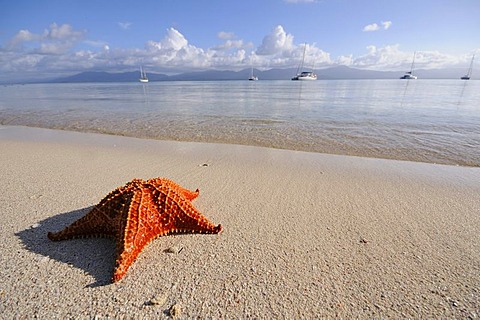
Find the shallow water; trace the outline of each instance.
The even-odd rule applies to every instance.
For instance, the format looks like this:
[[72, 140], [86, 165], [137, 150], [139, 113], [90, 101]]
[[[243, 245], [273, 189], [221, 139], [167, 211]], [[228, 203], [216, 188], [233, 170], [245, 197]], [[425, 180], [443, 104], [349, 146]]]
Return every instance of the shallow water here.
[[246, 144], [306, 151], [354, 155], [471, 166], [480, 166], [480, 81], [442, 80], [334, 80], [306, 82], [260, 80], [255, 82], [242, 81], [121, 83], [45, 84], [0, 86], [0, 125], [21, 125], [131, 136], [145, 138]]

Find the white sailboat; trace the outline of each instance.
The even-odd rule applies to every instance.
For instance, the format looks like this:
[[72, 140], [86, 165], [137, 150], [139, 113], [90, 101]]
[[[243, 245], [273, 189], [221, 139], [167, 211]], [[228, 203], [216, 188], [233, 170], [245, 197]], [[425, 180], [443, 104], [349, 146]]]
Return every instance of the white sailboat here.
[[461, 77], [461, 80], [470, 80], [471, 76], [472, 76], [473, 66], [474, 59], [475, 55], [473, 55], [471, 61], [467, 74], [465, 76]]
[[405, 73], [400, 79], [405, 79], [410, 80], [410, 79], [414, 80], [418, 77], [413, 74], [414, 70], [414, 67], [416, 52], [414, 52], [413, 58], [410, 71]]
[[304, 48], [303, 56], [302, 60], [297, 69], [297, 73], [296, 74], [291, 80], [317, 80], [317, 75], [312, 71], [302, 71], [300, 74], [299, 71], [303, 69], [305, 57], [306, 49], [306, 42]]
[[247, 80], [252, 81], [257, 81], [258, 79], [258, 77], [254, 75], [253, 68], [252, 66], [251, 71], [251, 73], [249, 79]]
[[148, 79], [146, 73], [143, 69], [144, 68], [140, 67], [140, 71], [141, 75], [139, 81], [143, 83], [146, 83], [150, 81]]

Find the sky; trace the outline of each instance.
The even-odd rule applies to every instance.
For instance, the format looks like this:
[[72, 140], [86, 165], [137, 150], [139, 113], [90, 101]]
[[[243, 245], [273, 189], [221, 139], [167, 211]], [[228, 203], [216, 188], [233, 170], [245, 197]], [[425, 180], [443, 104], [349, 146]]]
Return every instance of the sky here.
[[159, 0], [104, 0], [0, 0], [0, 82], [58, 77], [88, 71], [124, 72], [138, 70], [141, 65], [149, 72], [172, 74], [184, 72], [210, 70], [241, 70], [252, 66], [261, 70], [276, 68], [296, 68], [305, 50], [305, 64], [316, 69], [340, 65], [370, 70], [407, 71], [416, 51], [416, 67], [428, 69], [454, 67], [467, 69], [473, 54], [480, 54], [480, 0]]

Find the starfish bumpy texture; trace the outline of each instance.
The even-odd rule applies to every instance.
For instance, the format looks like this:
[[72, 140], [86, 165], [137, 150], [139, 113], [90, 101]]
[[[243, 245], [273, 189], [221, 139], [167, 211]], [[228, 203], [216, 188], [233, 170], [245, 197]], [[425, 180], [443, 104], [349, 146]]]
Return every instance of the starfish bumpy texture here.
[[139, 179], [135, 179], [123, 186], [116, 189], [110, 193], [86, 215], [73, 223], [62, 231], [56, 233], [48, 232], [48, 238], [53, 241], [57, 241], [76, 238], [95, 237], [110, 237], [116, 241], [116, 264], [112, 280], [114, 282], [119, 281], [124, 275], [146, 245], [153, 240], [158, 237], [174, 233], [201, 233], [216, 234], [222, 230], [222, 226], [213, 224], [196, 209], [191, 202], [199, 195], [199, 190], [191, 191], [184, 188], [172, 181], [164, 178], [154, 178], [146, 181]]

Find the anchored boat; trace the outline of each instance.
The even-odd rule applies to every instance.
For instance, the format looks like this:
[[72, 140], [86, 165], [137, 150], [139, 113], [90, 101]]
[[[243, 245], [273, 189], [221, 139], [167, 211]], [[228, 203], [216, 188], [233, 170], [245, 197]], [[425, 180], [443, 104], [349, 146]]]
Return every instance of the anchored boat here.
[[299, 71], [303, 69], [305, 57], [306, 49], [306, 42], [304, 48], [303, 56], [302, 60], [297, 69], [297, 74], [290, 80], [317, 80], [317, 76], [313, 71], [302, 71], [300, 74]]
[[141, 67], [140, 66], [140, 71], [141, 75], [139, 81], [143, 83], [145, 83], [149, 82], [149, 81], [146, 74], [145, 70]]
[[475, 55], [473, 55], [471, 61], [467, 74], [465, 76], [461, 77], [461, 80], [470, 80], [472, 74], [473, 68], [473, 64]]
[[410, 79], [414, 80], [418, 77], [413, 74], [414, 70], [415, 57], [416, 53], [417, 52], [414, 52], [413, 59], [411, 66], [411, 67], [410, 71], [405, 73], [400, 79], [405, 79], [410, 80]]

